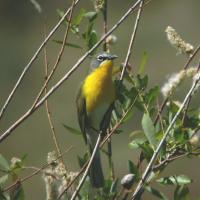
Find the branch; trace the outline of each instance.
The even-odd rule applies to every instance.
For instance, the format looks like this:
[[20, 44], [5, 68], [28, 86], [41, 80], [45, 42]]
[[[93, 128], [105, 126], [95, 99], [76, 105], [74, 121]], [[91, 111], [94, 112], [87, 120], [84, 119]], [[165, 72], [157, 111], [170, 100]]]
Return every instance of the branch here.
[[[25, 67], [16, 83], [13, 88], [5, 102], [1, 109], [0, 114], [0, 121], [3, 116], [3, 115], [15, 93], [22, 81], [25, 75], [28, 71], [29, 70], [33, 63], [37, 58], [39, 54], [49, 40], [52, 36], [55, 33], [62, 23], [66, 18], [72, 8], [70, 7], [65, 13], [58, 23], [56, 25], [50, 32], [49, 34], [44, 40], [35, 53], [28, 63]], [[76, 0], [75, 5], [77, 5], [78, 4], [80, 0]]]
[[69, 15], [68, 22], [64, 36], [60, 51], [59, 52], [55, 63], [52, 70], [51, 71], [47, 77], [45, 82], [38, 94], [31, 108], [34, 109], [35, 105], [38, 103], [39, 99], [47, 86], [47, 85], [51, 79], [57, 68], [63, 54], [65, 49], [65, 46], [68, 35], [70, 29], [72, 17], [73, 12], [75, 5], [75, 0], [72, 1], [71, 9]]
[[[22, 183], [26, 181], [36, 175], [39, 174], [39, 173], [53, 163], [49, 163], [42, 166], [42, 167], [38, 169], [34, 172], [32, 174], [28, 175], [25, 177], [21, 179], [19, 179], [9, 186], [2, 190], [4, 192], [6, 192], [10, 190], [17, 185], [17, 184]], [[61, 157], [72, 149], [72, 146], [70, 147], [55, 159], [55, 161], [56, 161], [61, 158]]]
[[[65, 45], [68, 35], [71, 23], [72, 17], [73, 12], [75, 4], [75, 0], [72, 1], [71, 10], [69, 14], [68, 22], [61, 48], [58, 54], [56, 61], [52, 70], [50, 73], [49, 77], [48, 74], [48, 66], [47, 55], [46, 46], [44, 49], [44, 57], [45, 73], [45, 77], [47, 77], [43, 87], [42, 88], [39, 93], [37, 97], [36, 98], [35, 102], [33, 103], [32, 108], [34, 108], [36, 103], [37, 103], [44, 89], [45, 91], [45, 95], [47, 92], [47, 85], [52, 76], [57, 68], [57, 67], [62, 56], [65, 48]], [[47, 116], [49, 122], [50, 128], [52, 132], [53, 138], [56, 148], [58, 155], [61, 155], [61, 151], [59, 146], [60, 146], [58, 141], [57, 136], [55, 132], [55, 130], [51, 116], [48, 103], [48, 99], [47, 101], [46, 99], [45, 104]], [[61, 160], [64, 166], [66, 171], [66, 166], [65, 166], [63, 157], [61, 157]]]
[[[136, 102], [137, 96], [136, 96], [133, 102], [127, 110], [123, 115], [121, 118], [115, 125], [105, 139], [101, 142], [100, 147], [101, 149], [103, 146], [109, 139], [116, 130], [122, 123], [124, 119], [132, 108], [133, 108], [134, 103]], [[79, 172], [75, 177], [68, 185], [61, 193], [59, 196], [62, 196], [72, 185], [82, 173], [85, 169], [88, 164], [88, 162], [86, 162]]]
[[129, 45], [127, 54], [125, 60], [123, 68], [121, 73], [120, 80], [122, 81], [124, 76], [127, 65], [130, 58], [131, 52], [133, 45], [133, 43], [135, 39], [138, 26], [140, 18], [142, 11], [142, 9], [144, 1], [142, 0], [140, 2], [139, 8], [136, 19], [133, 30], [131, 37], [131, 39]]
[[[97, 141], [92, 153], [91, 157], [89, 161], [89, 163], [88, 163], [82, 178], [81, 181], [80, 181], [78, 186], [72, 196], [70, 200], [74, 200], [78, 194], [80, 190], [83, 185], [83, 183], [84, 183], [90, 168], [93, 161], [96, 153], [99, 147], [99, 146], [101, 139], [101, 133], [99, 133]], [[61, 196], [60, 195], [58, 199], [60, 199]]]
[[194, 81], [184, 100], [182, 104], [174, 117], [171, 122], [163, 136], [162, 140], [161, 140], [156, 149], [153, 155], [144, 172], [141, 179], [138, 184], [133, 194], [131, 199], [133, 200], [137, 199], [137, 195], [138, 195], [143, 187], [143, 186], [147, 179], [150, 172], [151, 172], [153, 164], [157, 157], [162, 146], [166, 139], [169, 134], [169, 133], [177, 119], [180, 114], [187, 103], [188, 100], [192, 94], [194, 90], [200, 79], [200, 76], [198, 76]]
[[[189, 65], [194, 58], [196, 54], [200, 51], [200, 44], [195, 50], [193, 53], [186, 62], [183, 68], [183, 70], [187, 69]], [[154, 123], [154, 125], [157, 124], [158, 118], [159, 120], [159, 115], [161, 114], [164, 109], [165, 106], [168, 101], [168, 98], [165, 98], [162, 103], [160, 110], [158, 110], [158, 111], [155, 118]]]
[[131, 6], [128, 10], [112, 28], [104, 35], [101, 38], [91, 49], [84, 54], [70, 70], [53, 86], [41, 100], [37, 103], [33, 109], [29, 109], [25, 114], [11, 125], [0, 137], [0, 142], [1, 142], [9, 136], [15, 128], [16, 128], [27, 118], [39, 108], [45, 101], [48, 98], [67, 80], [80, 65], [91, 53], [93, 51], [103, 42], [105, 38], [111, 34], [114, 30], [118, 28], [121, 23], [129, 16], [138, 5], [141, 1], [142, 0], [138, 0], [135, 4]]

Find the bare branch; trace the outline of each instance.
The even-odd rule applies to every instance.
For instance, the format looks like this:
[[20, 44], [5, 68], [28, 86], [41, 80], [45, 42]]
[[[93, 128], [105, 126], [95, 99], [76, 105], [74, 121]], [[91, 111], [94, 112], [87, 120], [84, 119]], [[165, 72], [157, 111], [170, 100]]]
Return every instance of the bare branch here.
[[157, 157], [162, 146], [166, 139], [169, 134], [170, 131], [177, 119], [180, 114], [187, 103], [188, 100], [192, 94], [194, 90], [200, 79], [200, 75], [193, 83], [184, 100], [176, 114], [169, 125], [156, 149], [144, 172], [141, 179], [136, 188], [133, 194], [131, 199], [133, 200], [137, 199], [137, 196], [140, 192], [149, 175], [150, 171], [151, 172], [153, 164]]
[[111, 34], [114, 30], [118, 28], [123, 21], [129, 16], [138, 5], [141, 1], [142, 0], [138, 0], [135, 4], [131, 6], [128, 10], [107, 33], [101, 37], [101, 39], [88, 51], [84, 54], [70, 70], [53, 86], [41, 100], [37, 103], [33, 109], [32, 108], [28, 110], [25, 114], [10, 126], [0, 137], [0, 142], [1, 142], [11, 134], [13, 130], [17, 127], [26, 119], [40, 107], [45, 101], [48, 98], [67, 80], [80, 65], [90, 54], [93, 51], [103, 42], [105, 38]]
[[131, 55], [131, 52], [133, 45], [135, 39], [138, 26], [140, 18], [142, 12], [143, 2], [145, 1], [141, 0], [140, 3], [139, 8], [136, 19], [133, 29], [132, 36], [131, 34], [131, 39], [129, 45], [127, 54], [125, 60], [123, 68], [121, 74], [120, 78], [121, 82], [123, 80], [123, 76], [124, 76], [127, 65]]
[[[28, 180], [34, 176], [38, 174], [50, 165], [52, 164], [50, 162], [49, 164], [45, 164], [40, 168], [36, 170], [32, 174], [28, 175], [25, 177], [21, 179], [19, 179], [9, 186], [2, 190], [4, 192], [6, 192], [10, 190], [17, 185], [17, 184], [22, 183]], [[72, 149], [72, 146], [70, 147], [60, 155], [57, 157], [55, 161], [61, 158], [61, 156], [62, 156], [68, 152]]]
[[[82, 178], [81, 181], [80, 181], [78, 186], [72, 196], [70, 200], [74, 200], [78, 194], [80, 190], [83, 185], [83, 183], [84, 183], [90, 168], [96, 154], [97, 150], [98, 150], [101, 139], [101, 133], [99, 133], [97, 141], [94, 148], [90, 159], [88, 163]], [[60, 195], [58, 199], [60, 199], [61, 196]]]
[[[70, 7], [65, 13], [63, 16], [56, 25], [50, 32], [49, 34], [44, 40], [35, 53], [23, 70], [20, 76], [15, 85], [10, 93], [3, 106], [0, 112], [0, 121], [5, 111], [14, 95], [17, 89], [21, 83], [25, 75], [28, 71], [32, 65], [33, 63], [37, 58], [39, 54], [49, 40], [52, 36], [57, 30], [66, 18], [70, 12], [72, 8]], [[80, 0], [76, 0], [75, 5], [77, 5]]]

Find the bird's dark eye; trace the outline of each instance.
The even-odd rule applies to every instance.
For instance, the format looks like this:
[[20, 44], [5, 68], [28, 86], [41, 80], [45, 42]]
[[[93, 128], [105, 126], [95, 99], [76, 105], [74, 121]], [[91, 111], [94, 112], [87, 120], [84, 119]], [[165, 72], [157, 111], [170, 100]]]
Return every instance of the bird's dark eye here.
[[96, 58], [100, 61], [103, 61], [104, 59], [105, 58], [101, 55], [100, 55]]

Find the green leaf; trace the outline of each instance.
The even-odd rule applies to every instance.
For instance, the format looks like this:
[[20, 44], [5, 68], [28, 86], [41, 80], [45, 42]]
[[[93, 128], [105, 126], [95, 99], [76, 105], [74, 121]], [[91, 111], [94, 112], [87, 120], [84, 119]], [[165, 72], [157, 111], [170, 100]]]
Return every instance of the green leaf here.
[[92, 11], [85, 13], [84, 17], [88, 18], [90, 22], [94, 21], [95, 20], [97, 16], [97, 12], [93, 11]]
[[[66, 46], [72, 47], [75, 48], [82, 49], [82, 47], [78, 45], [71, 43], [66, 42], [65, 45]], [[63, 44], [63, 41], [59, 40], [54, 40], [52, 41], [58, 44]]]
[[146, 52], [144, 52], [142, 56], [141, 62], [139, 66], [138, 74], [143, 74], [144, 73], [144, 69], [147, 62], [148, 56]]
[[0, 185], [1, 187], [5, 184], [8, 179], [8, 174], [5, 175], [1, 177], [0, 178]]
[[9, 170], [10, 167], [8, 162], [7, 161], [3, 156], [4, 155], [0, 154], [0, 166], [1, 166], [4, 168], [2, 169]]
[[86, 153], [82, 156], [84, 157], [77, 156], [78, 162], [80, 167], [84, 167], [82, 166], [87, 162], [88, 158], [88, 153]]
[[2, 190], [0, 186], [0, 200], [7, 200], [7, 199]]
[[110, 194], [112, 194], [117, 192], [117, 189], [118, 179], [117, 179], [113, 181], [110, 188]]
[[92, 30], [89, 36], [88, 43], [88, 48], [91, 49], [97, 42], [97, 34], [95, 30]]
[[158, 86], [155, 86], [155, 87], [149, 90], [149, 91], [145, 96], [146, 103], [149, 105], [149, 104], [153, 103], [156, 98], [158, 97], [160, 90]]
[[174, 176], [166, 177], [158, 179], [157, 182], [161, 183], [159, 184], [168, 185], [185, 185], [191, 183], [192, 181], [190, 178], [184, 175], [181, 175], [177, 176], [176, 175]]
[[129, 148], [134, 149], [140, 148], [142, 144], [144, 144], [146, 142], [146, 138], [142, 137], [141, 138], [137, 138], [130, 142], [129, 144]]
[[63, 123], [64, 128], [65, 128], [71, 133], [77, 135], [82, 135], [82, 132], [76, 129], [71, 127], [64, 124]]
[[174, 195], [174, 200], [189, 200], [189, 196], [188, 198], [189, 194], [189, 190], [187, 186], [183, 185], [178, 185], [175, 190]]
[[23, 189], [21, 183], [19, 183], [14, 189], [13, 191], [12, 189], [11, 198], [13, 200], [25, 200], [24, 190]]
[[36, 10], [40, 13], [42, 12], [42, 9], [39, 3], [35, 0], [30, 0], [30, 1]]
[[139, 144], [139, 145], [142, 150], [144, 156], [147, 161], [149, 161], [151, 158], [154, 152], [152, 148], [149, 144], [150, 143], [146, 142], [142, 144]]
[[139, 170], [138, 169], [131, 160], [128, 160], [128, 164], [129, 172], [135, 175], [135, 179], [136, 181], [139, 180]]
[[80, 25], [80, 24], [82, 20], [85, 15], [86, 11], [85, 9], [80, 9], [79, 14], [73, 18], [75, 19], [72, 20], [72, 24], [76, 26]]
[[156, 138], [155, 132], [155, 128], [153, 123], [148, 113], [144, 113], [142, 120], [142, 127], [144, 131], [145, 135], [147, 138], [149, 142], [152, 146], [153, 147], [155, 148], [157, 143]]
[[143, 90], [147, 87], [148, 81], [148, 76], [146, 75], [142, 78], [139, 74], [136, 76], [135, 83], [136, 88], [141, 89], [139, 90]]
[[128, 121], [128, 120], [132, 118], [133, 114], [133, 111], [131, 110], [130, 109], [124, 118], [123, 117], [122, 123], [124, 123]]
[[63, 11], [59, 9], [56, 10], [56, 11], [59, 17], [62, 18], [64, 14], [64, 11]]
[[168, 198], [161, 192], [149, 186], [146, 186], [145, 189], [146, 190], [152, 194], [153, 195], [157, 197], [162, 200], [167, 200]]

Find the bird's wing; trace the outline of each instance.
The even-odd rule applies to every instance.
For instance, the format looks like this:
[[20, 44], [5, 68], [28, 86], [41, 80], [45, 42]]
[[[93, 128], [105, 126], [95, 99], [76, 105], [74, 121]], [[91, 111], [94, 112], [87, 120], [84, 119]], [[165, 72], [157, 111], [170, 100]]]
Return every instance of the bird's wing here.
[[114, 108], [114, 103], [112, 103], [109, 107], [105, 114], [104, 115], [100, 125], [100, 129], [102, 130], [104, 137], [106, 133], [106, 131], [109, 127], [110, 122], [112, 114], [112, 112]]
[[81, 88], [80, 88], [78, 93], [77, 95], [76, 102], [77, 110], [79, 125], [83, 135], [85, 141], [87, 144], [86, 129], [87, 119], [86, 104], [85, 98], [83, 96], [81, 90]]

